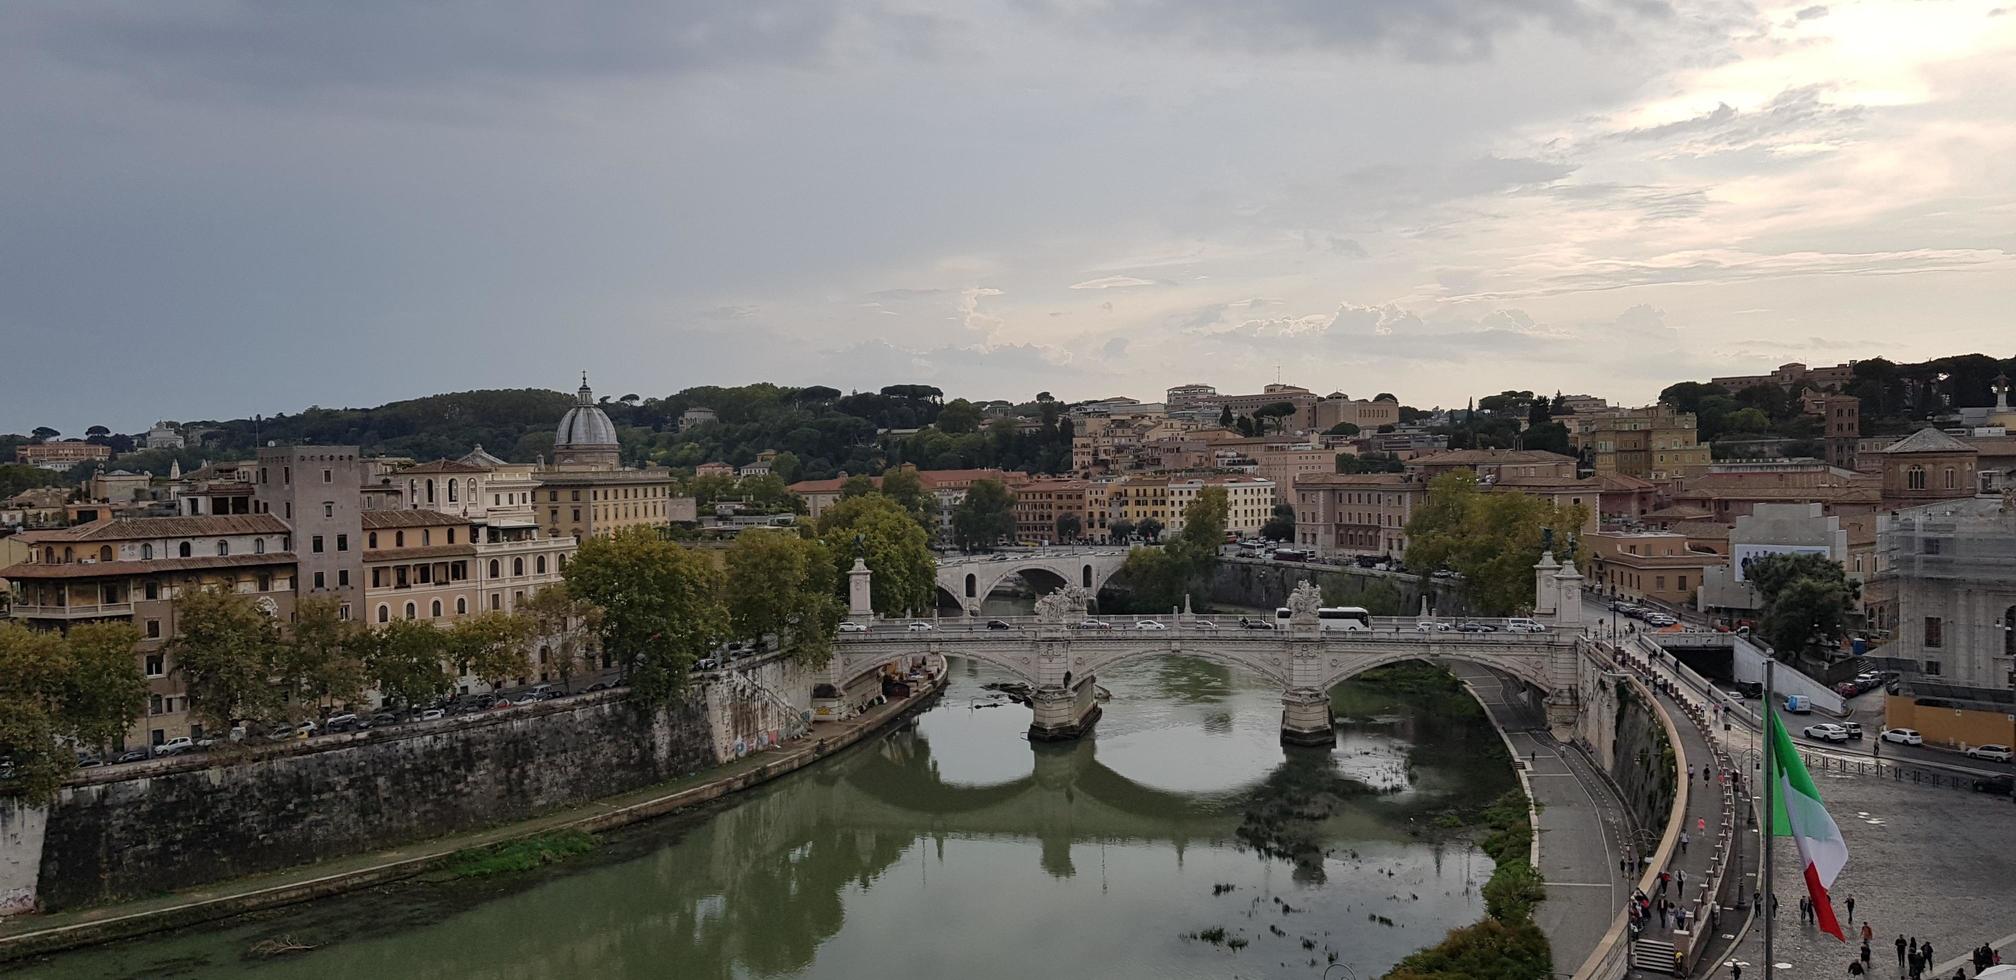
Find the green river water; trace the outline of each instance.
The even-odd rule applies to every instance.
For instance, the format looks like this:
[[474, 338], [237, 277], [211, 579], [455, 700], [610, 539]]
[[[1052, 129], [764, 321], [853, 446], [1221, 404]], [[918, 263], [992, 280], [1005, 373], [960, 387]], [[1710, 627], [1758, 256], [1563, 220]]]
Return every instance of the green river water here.
[[[534, 872], [483, 879], [417, 881], [213, 925], [64, 954], [0, 972], [47, 978], [624, 978], [1133, 978], [1320, 977], [1333, 956], [1358, 978], [1375, 977], [1403, 956], [1484, 915], [1480, 890], [1492, 863], [1463, 839], [1425, 832], [1443, 810], [1484, 804], [1514, 784], [1498, 738], [1480, 714], [1438, 699], [1344, 685], [1335, 694], [1340, 709], [1367, 719], [1346, 724], [1335, 750], [1285, 749], [1278, 744], [1279, 693], [1258, 680], [1200, 660], [1184, 658], [1134, 665], [1099, 678], [1112, 695], [1093, 737], [1067, 746], [1030, 746], [1025, 706], [992, 704], [992, 668], [956, 659], [944, 697], [909, 725], [770, 785], [701, 810], [607, 835], [594, 853]], [[281, 937], [313, 950], [261, 957], [254, 945]]]

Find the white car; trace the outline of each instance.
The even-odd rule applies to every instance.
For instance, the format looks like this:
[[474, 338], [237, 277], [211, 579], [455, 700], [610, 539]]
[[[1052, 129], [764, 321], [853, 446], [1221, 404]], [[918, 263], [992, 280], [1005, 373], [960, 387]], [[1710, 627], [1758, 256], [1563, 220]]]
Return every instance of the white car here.
[[1077, 624], [1076, 628], [1086, 630], [1106, 630], [1112, 628], [1110, 623], [1095, 619], [1088, 619]]
[[1138, 620], [1133, 625], [1133, 629], [1140, 631], [1163, 631], [1167, 629], [1166, 625], [1158, 621], [1150, 620]]
[[1210, 631], [1215, 631], [1219, 628], [1216, 623], [1208, 620], [1198, 620], [1183, 624], [1186, 628]]
[[1965, 755], [1970, 758], [1991, 761], [2008, 762], [2012, 761], [2012, 751], [2009, 746], [1992, 744], [1987, 744], [1974, 747], [1966, 750]]
[[906, 629], [911, 632], [922, 632], [935, 631], [936, 627], [931, 623], [923, 621], [913, 621], [906, 626]]
[[1529, 618], [1514, 618], [1506, 620], [1505, 631], [1509, 633], [1546, 633], [1548, 628], [1544, 625]]
[[1830, 723], [1822, 723], [1806, 727], [1802, 732], [1806, 737], [1821, 741], [1840, 743], [1846, 743], [1850, 737], [1849, 732], [1843, 727]]
[[845, 633], [862, 633], [868, 631], [868, 627], [862, 624], [849, 621], [843, 621], [838, 626], [838, 632]]
[[1884, 731], [1881, 736], [1883, 741], [1906, 745], [1923, 746], [1923, 737], [1917, 730], [1902, 728], [1896, 728]]
[[438, 708], [423, 709], [417, 717], [418, 721], [432, 721], [442, 719], [446, 713], [444, 709]]
[[169, 739], [159, 746], [155, 746], [153, 750], [156, 757], [161, 757], [178, 755], [195, 749], [195, 744], [193, 738], [186, 736]]

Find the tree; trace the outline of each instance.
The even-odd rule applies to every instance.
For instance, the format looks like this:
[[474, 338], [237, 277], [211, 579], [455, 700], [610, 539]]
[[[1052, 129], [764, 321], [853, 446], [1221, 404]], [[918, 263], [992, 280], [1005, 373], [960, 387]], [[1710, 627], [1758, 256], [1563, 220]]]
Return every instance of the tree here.
[[[1122, 571], [1141, 607], [1149, 609], [1169, 609], [1181, 604], [1186, 594], [1203, 595], [1224, 534], [1229, 511], [1229, 499], [1223, 488], [1208, 487], [1184, 509], [1184, 528], [1160, 549], [1137, 549], [1130, 553]], [[1160, 524], [1150, 517], [1142, 523], [1154, 522], [1159, 535]]]
[[147, 704], [148, 686], [135, 661], [134, 646], [142, 639], [139, 630], [128, 623], [106, 622], [79, 624], [71, 627], [65, 639], [69, 664], [63, 695], [61, 715], [65, 732], [77, 739], [79, 745], [101, 749], [118, 741], [141, 714]]
[[1297, 414], [1297, 407], [1290, 402], [1283, 401], [1266, 404], [1254, 410], [1256, 435], [1265, 434], [1268, 420], [1272, 420], [1277, 431], [1285, 431], [1287, 417]]
[[871, 570], [871, 604], [876, 613], [886, 616], [899, 616], [931, 607], [936, 586], [935, 565], [924, 528], [896, 501], [878, 494], [838, 502], [821, 513], [816, 534], [826, 545], [842, 583], [856, 556], [860, 556]]
[[1137, 531], [1136, 525], [1130, 520], [1122, 518], [1110, 522], [1108, 530], [1110, 540], [1114, 542], [1125, 542], [1131, 539]]
[[388, 703], [406, 705], [426, 704], [453, 690], [454, 680], [447, 667], [447, 637], [444, 631], [428, 623], [415, 620], [396, 620], [378, 628], [370, 634], [365, 659], [367, 675]]
[[1164, 528], [1163, 522], [1153, 517], [1146, 517], [1137, 524], [1137, 531], [1144, 540], [1151, 542], [1159, 542], [1160, 536]]
[[1059, 543], [1069, 543], [1077, 540], [1083, 535], [1083, 521], [1076, 513], [1066, 512], [1058, 515], [1055, 522], [1055, 540]]
[[1436, 478], [1430, 485], [1427, 499], [1408, 525], [1408, 565], [1423, 569], [1453, 569], [1463, 575], [1463, 590], [1478, 607], [1492, 614], [1505, 615], [1531, 606], [1534, 600], [1533, 566], [1542, 554], [1543, 529], [1553, 529], [1557, 550], [1566, 550], [1570, 538], [1587, 519], [1587, 509], [1580, 506], [1562, 508], [1540, 498], [1520, 493], [1488, 491], [1479, 486], [1474, 473], [1458, 470]]
[[771, 473], [786, 485], [798, 481], [803, 465], [798, 455], [788, 451], [780, 451], [770, 462]]
[[1219, 426], [1228, 430], [1234, 427], [1234, 416], [1231, 407], [1228, 402], [1228, 404], [1221, 405], [1221, 411], [1219, 417]]
[[776, 636], [780, 647], [807, 666], [822, 667], [831, 651], [831, 640], [846, 610], [839, 596], [839, 570], [825, 543], [786, 532], [758, 532], [742, 533], [726, 555], [725, 603], [734, 636], [748, 640]]
[[[1518, 438], [1522, 449], [1554, 452], [1564, 455], [1574, 455], [1575, 451], [1569, 437], [1565, 424], [1549, 420], [1530, 425]], [[1536, 400], [1533, 405], [1538, 406], [1544, 405], [1543, 401]]]
[[773, 473], [752, 476], [741, 479], [736, 486], [736, 493], [754, 507], [765, 513], [802, 513], [806, 510], [803, 500], [790, 491], [782, 478]]
[[1770, 644], [1779, 660], [1791, 660], [1796, 654], [1833, 649], [1845, 632], [1859, 596], [1859, 583], [1849, 580], [1841, 565], [1825, 554], [1806, 553], [1761, 556], [1748, 560], [1742, 570], [1746, 580], [1756, 589], [1763, 604], [1758, 633]]
[[1261, 526], [1260, 533], [1262, 537], [1272, 541], [1293, 541], [1295, 537], [1296, 514], [1291, 504], [1281, 503], [1274, 506], [1270, 519]]
[[0, 797], [17, 796], [36, 803], [51, 800], [76, 762], [59, 748], [57, 739], [62, 733], [61, 714], [68, 672], [68, 655], [59, 634], [29, 629], [11, 622], [0, 621], [0, 763], [7, 776], [0, 780]]
[[999, 480], [984, 479], [973, 482], [951, 516], [955, 544], [963, 550], [990, 548], [1005, 538], [1013, 540], [1017, 526], [1013, 512], [1014, 496]]
[[545, 645], [548, 658], [547, 665], [560, 679], [563, 686], [569, 683], [576, 672], [590, 663], [589, 636], [600, 628], [601, 610], [594, 605], [573, 595], [565, 581], [550, 584], [534, 592], [519, 608], [519, 612], [532, 621], [535, 634]]
[[941, 431], [956, 434], [976, 432], [983, 418], [982, 412], [969, 400], [962, 398], [956, 398], [943, 406], [934, 425]]
[[111, 430], [107, 427], [103, 425], [93, 425], [87, 428], [86, 433], [87, 437], [102, 437], [111, 435]]
[[1326, 430], [1325, 435], [1346, 436], [1354, 436], [1360, 434], [1361, 428], [1353, 422], [1339, 422]]
[[531, 617], [493, 610], [457, 620], [443, 630], [446, 635], [444, 644], [448, 661], [455, 666], [457, 673], [476, 677], [495, 687], [503, 686], [506, 680], [531, 674], [530, 647], [538, 634], [538, 624]]
[[1368, 453], [1360, 455], [1339, 454], [1336, 458], [1335, 468], [1338, 473], [1350, 474], [1371, 473], [1397, 473], [1404, 472], [1404, 464], [1398, 457], [1391, 454], [1375, 453]]
[[1755, 407], [1745, 407], [1727, 415], [1718, 428], [1718, 435], [1725, 432], [1762, 434], [1771, 431], [1771, 420], [1765, 412]]
[[876, 492], [876, 486], [870, 477], [858, 474], [848, 477], [842, 484], [840, 498], [844, 500], [871, 494]]
[[726, 631], [727, 615], [720, 598], [721, 573], [711, 561], [640, 526], [623, 529], [607, 537], [592, 537], [582, 545], [564, 573], [570, 592], [602, 609], [600, 636], [602, 646], [622, 664], [634, 697], [648, 705], [662, 704], [684, 689], [692, 664], [710, 653]]
[[1234, 421], [1235, 428], [1242, 436], [1249, 437], [1256, 435], [1256, 426], [1254, 420], [1241, 413]]
[[36, 440], [41, 441], [46, 441], [60, 435], [60, 431], [54, 428], [46, 426], [37, 426], [31, 432], [32, 437]]
[[243, 596], [215, 588], [182, 591], [173, 602], [178, 634], [167, 646], [187, 693], [190, 710], [212, 731], [227, 731], [240, 719], [268, 720], [278, 714], [279, 703], [272, 676], [282, 646], [277, 622]]
[[279, 648], [273, 674], [292, 716], [298, 719], [314, 704], [350, 703], [360, 697], [368, 680], [364, 657], [371, 645], [364, 626], [342, 618], [337, 598], [329, 596], [313, 596], [299, 600], [289, 637]]
[[1530, 921], [1508, 923], [1489, 917], [1477, 923], [1451, 930], [1442, 942], [1407, 956], [1385, 975], [1384, 980], [1543, 980], [1553, 976], [1551, 950], [1544, 933]]
[[883, 474], [880, 492], [902, 506], [928, 533], [935, 529], [938, 506], [936, 496], [925, 488], [915, 468], [899, 467], [887, 471]]

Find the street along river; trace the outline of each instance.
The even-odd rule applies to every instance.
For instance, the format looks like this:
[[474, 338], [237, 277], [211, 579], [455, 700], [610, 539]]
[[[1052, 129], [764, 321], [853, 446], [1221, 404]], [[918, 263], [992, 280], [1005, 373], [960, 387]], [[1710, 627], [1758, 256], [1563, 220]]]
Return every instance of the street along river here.
[[1000, 678], [984, 665], [956, 659], [944, 698], [910, 725], [765, 787], [700, 810], [605, 836], [595, 850], [535, 871], [470, 879], [443, 875], [238, 920], [15, 964], [13, 971], [37, 977], [502, 978], [597, 977], [1014, 978], [1318, 977], [1333, 959], [1364, 979], [1484, 914], [1480, 890], [1492, 863], [1448, 826], [1450, 811], [1477, 809], [1516, 785], [1499, 739], [1469, 699], [1420, 669], [1382, 683], [1341, 685], [1332, 696], [1346, 722], [1335, 749], [1285, 749], [1278, 744], [1279, 690], [1199, 659], [1137, 662], [1098, 680], [1112, 695], [1094, 736], [1071, 745], [1031, 747], [1022, 737], [1030, 714], [982, 686]]

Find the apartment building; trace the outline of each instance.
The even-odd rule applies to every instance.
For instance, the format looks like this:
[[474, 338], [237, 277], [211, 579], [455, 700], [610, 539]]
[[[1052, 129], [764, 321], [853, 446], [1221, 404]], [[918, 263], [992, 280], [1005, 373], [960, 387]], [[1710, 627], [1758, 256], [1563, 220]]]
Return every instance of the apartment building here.
[[1541, 450], [1466, 449], [1423, 454], [1406, 461], [1405, 466], [1407, 473], [1427, 482], [1446, 473], [1461, 469], [1475, 473], [1481, 483], [1505, 479], [1572, 478], [1576, 476], [1576, 460], [1572, 457]]
[[1708, 570], [1727, 565], [1728, 557], [1695, 548], [1686, 534], [1666, 531], [1617, 531], [1605, 530], [1581, 535], [1580, 549], [1587, 558], [1587, 579], [1610, 594], [1633, 599], [1651, 599], [1674, 606], [1691, 606]]
[[364, 484], [364, 468], [356, 446], [291, 446], [259, 448], [253, 478], [253, 508], [256, 513], [277, 517], [292, 531], [297, 548], [298, 588], [303, 595], [330, 595], [338, 599], [340, 609], [353, 617], [362, 606], [362, 542], [359, 537], [361, 507], [359, 490]]
[[1706, 472], [1711, 462], [1711, 447], [1698, 441], [1695, 416], [1662, 404], [1636, 409], [1616, 409], [1587, 416], [1578, 416], [1570, 434], [1575, 445], [1593, 454], [1593, 470], [1598, 474], [1616, 474], [1657, 481], [1674, 480]]
[[1367, 434], [1382, 426], [1397, 425], [1399, 421], [1399, 403], [1389, 398], [1370, 400], [1348, 398], [1340, 393], [1334, 393], [1316, 402], [1311, 411], [1310, 428], [1318, 432], [1326, 431], [1341, 423], [1351, 423]]
[[1303, 474], [1295, 483], [1297, 543], [1320, 556], [1353, 555], [1378, 555], [1401, 559], [1407, 547], [1406, 526], [1427, 495], [1426, 484], [1419, 478], [1405, 474], [1327, 474]]
[[1078, 539], [1098, 540], [1104, 537], [1104, 513], [1101, 507], [1096, 527], [1090, 503], [1092, 482], [1075, 479], [1036, 479], [1018, 485], [1015, 489], [1014, 513], [1017, 525], [1017, 540], [1026, 544], [1061, 543], [1067, 539], [1058, 531], [1058, 520], [1068, 515], [1076, 516], [1079, 527]]
[[1274, 483], [1270, 480], [1247, 476], [1204, 476], [1184, 479], [1173, 478], [1167, 481], [1168, 509], [1172, 517], [1165, 522], [1167, 531], [1172, 532], [1182, 529], [1185, 509], [1207, 489], [1216, 488], [1224, 491], [1227, 499], [1226, 531], [1242, 534], [1257, 534], [1261, 526], [1269, 520], [1276, 500]]
[[53, 442], [32, 443], [16, 446], [16, 462], [56, 471], [67, 470], [81, 463], [108, 461], [112, 454], [109, 446], [78, 440], [66, 440]]
[[1851, 360], [1835, 366], [1809, 369], [1805, 364], [1794, 362], [1782, 365], [1770, 374], [1746, 376], [1729, 376], [1712, 378], [1711, 383], [1734, 393], [1748, 388], [1772, 385], [1788, 389], [1799, 384], [1818, 389], [1838, 389], [1853, 381], [1855, 361]]

